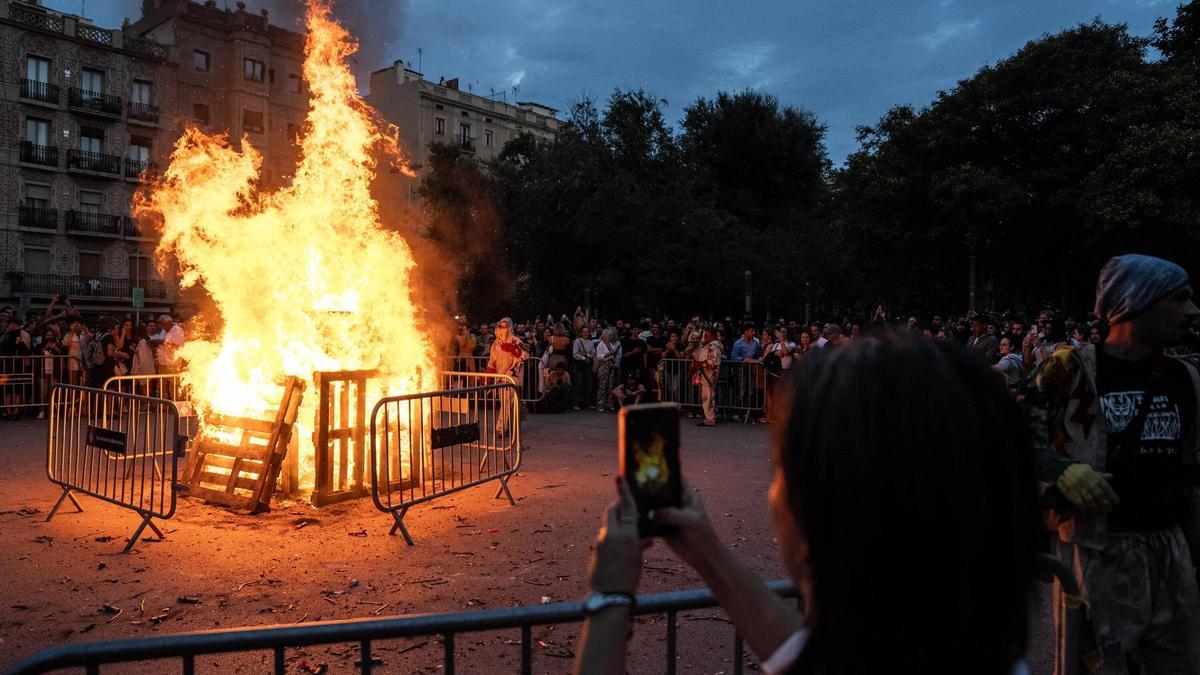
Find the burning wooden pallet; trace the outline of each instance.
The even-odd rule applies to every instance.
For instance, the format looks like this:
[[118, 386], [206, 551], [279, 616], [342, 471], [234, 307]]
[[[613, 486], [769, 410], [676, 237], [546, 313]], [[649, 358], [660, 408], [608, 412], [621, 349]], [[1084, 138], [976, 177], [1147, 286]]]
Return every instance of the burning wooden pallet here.
[[[243, 508], [255, 513], [267, 510], [289, 445], [305, 387], [304, 380], [289, 375], [284, 382], [284, 392], [274, 421], [212, 414], [205, 418], [205, 430], [193, 445], [193, 454], [188, 471], [187, 487], [189, 495], [211, 502], [237, 508]], [[214, 438], [239, 439], [236, 443], [219, 441]]]

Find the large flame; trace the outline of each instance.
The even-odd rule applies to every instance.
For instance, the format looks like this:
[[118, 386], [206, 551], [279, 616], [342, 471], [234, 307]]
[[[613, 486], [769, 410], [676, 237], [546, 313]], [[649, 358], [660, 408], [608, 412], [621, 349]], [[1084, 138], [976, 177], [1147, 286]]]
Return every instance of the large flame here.
[[[304, 75], [311, 93], [305, 133], [300, 142], [300, 158], [291, 185], [267, 194], [256, 185], [262, 158], [245, 137], [237, 150], [225, 136], [211, 136], [189, 127], [178, 141], [162, 180], [139, 198], [136, 212], [160, 220], [163, 234], [157, 252], [160, 262], [175, 260], [184, 286], [203, 285], [221, 318], [220, 332], [208, 339], [191, 336], [179, 355], [188, 363], [184, 378], [200, 411], [258, 418], [279, 404], [281, 376], [296, 375], [308, 380], [313, 372], [380, 368], [388, 393], [410, 393], [429, 389], [436, 381], [432, 342], [420, 329], [411, 286], [414, 263], [410, 248], [398, 234], [383, 229], [369, 188], [377, 166], [372, 151], [396, 148], [358, 92], [346, 61], [358, 47], [333, 17], [325, 0], [313, 0], [308, 7]], [[299, 432], [302, 473], [312, 468], [309, 434]], [[311, 391], [299, 418], [309, 432], [317, 401]]]

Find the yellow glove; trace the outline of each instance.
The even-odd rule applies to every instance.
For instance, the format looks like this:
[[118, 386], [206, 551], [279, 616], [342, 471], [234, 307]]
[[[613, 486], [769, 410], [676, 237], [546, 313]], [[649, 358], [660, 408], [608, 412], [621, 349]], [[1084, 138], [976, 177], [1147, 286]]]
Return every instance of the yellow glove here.
[[1109, 482], [1113, 478], [1113, 474], [1098, 472], [1087, 464], [1075, 463], [1065, 469], [1055, 483], [1063, 495], [1076, 507], [1083, 510], [1104, 513], [1109, 513], [1121, 502]]

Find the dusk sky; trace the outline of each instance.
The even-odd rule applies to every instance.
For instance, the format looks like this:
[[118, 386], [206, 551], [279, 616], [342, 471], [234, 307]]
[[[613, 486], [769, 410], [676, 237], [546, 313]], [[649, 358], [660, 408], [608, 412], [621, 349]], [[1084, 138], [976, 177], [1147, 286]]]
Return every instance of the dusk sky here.
[[[1010, 55], [1029, 40], [1098, 17], [1107, 22], [1126, 23], [1135, 35], [1149, 35], [1157, 16], [1174, 16], [1177, 0], [947, 0], [912, 2], [807, 0], [735, 3], [715, 0], [618, 2], [591, 0], [553, 3], [525, 0], [341, 0], [339, 12], [364, 44], [363, 70], [382, 68], [399, 57], [421, 68], [427, 79], [460, 77], [464, 90], [469, 82], [476, 93], [503, 92], [510, 100], [534, 100], [562, 110], [585, 95], [604, 100], [615, 88], [644, 89], [668, 101], [667, 116], [677, 122], [686, 104], [721, 90], [759, 89], [777, 96], [783, 104], [810, 109], [828, 126], [827, 147], [836, 166], [855, 148], [855, 125], [874, 123], [890, 105], [908, 103], [920, 106], [983, 66]], [[44, 0], [47, 6], [74, 13], [84, 12], [98, 24], [113, 27], [138, 16], [141, 0]], [[247, 1], [249, 11], [270, 7], [272, 22], [294, 26], [299, 4], [291, 0]]]

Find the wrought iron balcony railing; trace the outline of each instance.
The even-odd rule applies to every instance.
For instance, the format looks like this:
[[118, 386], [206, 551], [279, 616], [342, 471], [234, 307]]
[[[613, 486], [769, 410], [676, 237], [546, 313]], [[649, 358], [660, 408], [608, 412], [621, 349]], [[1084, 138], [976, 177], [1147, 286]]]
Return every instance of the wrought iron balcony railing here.
[[122, 165], [121, 159], [119, 156], [76, 149], [69, 150], [68, 169], [78, 170], [117, 175], [121, 175]]
[[60, 90], [58, 86], [47, 82], [22, 78], [21, 83], [20, 97], [25, 99], [34, 100], [57, 105], [59, 102]]
[[35, 144], [29, 141], [23, 141], [21, 144], [21, 152], [20, 161], [26, 163], [52, 167], [58, 167], [58, 147]]
[[83, 89], [71, 86], [68, 90], [69, 105], [72, 109], [98, 115], [120, 117], [122, 113], [122, 101], [121, 97]]

